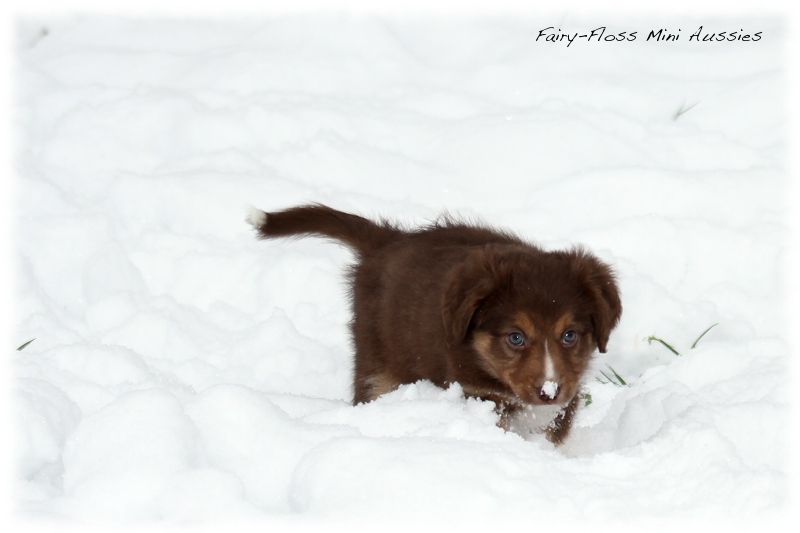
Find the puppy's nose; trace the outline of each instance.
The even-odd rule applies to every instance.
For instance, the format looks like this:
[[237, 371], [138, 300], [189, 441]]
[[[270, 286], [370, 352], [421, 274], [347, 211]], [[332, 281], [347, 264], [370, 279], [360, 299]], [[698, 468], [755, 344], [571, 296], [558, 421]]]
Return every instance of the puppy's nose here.
[[560, 387], [556, 382], [547, 380], [541, 387], [536, 387], [535, 389], [538, 396], [543, 403], [554, 403], [558, 396], [560, 391]]

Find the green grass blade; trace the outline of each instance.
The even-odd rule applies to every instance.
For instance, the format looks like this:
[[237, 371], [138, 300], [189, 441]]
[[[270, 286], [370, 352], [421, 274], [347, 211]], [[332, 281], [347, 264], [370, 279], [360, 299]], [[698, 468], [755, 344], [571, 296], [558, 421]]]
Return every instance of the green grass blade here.
[[676, 355], [681, 357], [681, 354], [671, 346], [667, 343], [661, 339], [654, 336], [651, 336], [646, 339], [648, 341], [648, 345], [655, 341], [660, 343]]
[[680, 107], [673, 116], [673, 121], [675, 121], [684, 114], [699, 104], [700, 102], [695, 103], [687, 107], [685, 103], [686, 102], [682, 103]]
[[627, 384], [623, 378], [609, 365], [605, 365], [608, 367], [617, 379], [621, 385], [625, 386]]
[[600, 369], [600, 373], [607, 379], [609, 383], [611, 383], [616, 386], [621, 386], [619, 382], [616, 381], [607, 375], [601, 370]]
[[715, 323], [705, 330], [694, 342], [691, 347], [691, 349], [694, 349], [700, 340], [713, 328], [719, 324]]
[[584, 407], [587, 407], [592, 404], [593, 400], [591, 395], [587, 393], [585, 393], [581, 395], [581, 397], [584, 401], [585, 402]]
[[36, 340], [35, 338], [26, 342], [19, 347], [18, 346], [17, 351], [21, 351], [34, 341], [35, 340]]

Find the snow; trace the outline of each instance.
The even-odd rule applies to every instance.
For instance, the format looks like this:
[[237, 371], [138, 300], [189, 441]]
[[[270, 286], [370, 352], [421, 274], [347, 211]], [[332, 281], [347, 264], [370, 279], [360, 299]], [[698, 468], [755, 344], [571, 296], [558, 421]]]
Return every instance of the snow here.
[[[484, 520], [559, 525], [658, 518], [728, 520], [743, 524], [779, 517], [787, 499], [788, 329], [783, 307], [788, 243], [783, 28], [778, 19], [595, 18], [571, 14], [559, 16], [416, 17], [318, 14], [230, 19], [27, 18], [18, 22], [16, 38], [16, 171], [14, 347], [36, 339], [13, 357], [16, 516], [24, 521], [157, 523], [162, 524], [246, 520], [266, 524], [335, 523], [339, 520], [478, 522]], [[582, 243], [617, 268], [624, 312], [604, 354], [597, 354], [585, 383], [586, 402], [565, 445], [555, 448], [539, 434], [503, 432], [491, 403], [465, 398], [457, 385], [443, 391], [426, 382], [404, 386], [367, 405], [351, 406], [348, 296], [342, 277], [352, 253], [323, 240], [259, 241], [247, 221], [249, 204], [268, 211], [311, 201], [411, 225], [426, 223], [445, 210], [512, 230], [552, 250]], [[762, 31], [760, 42], [574, 43], [536, 42], [538, 30], [587, 31], [612, 23], [622, 31], [666, 28]], [[608, 364], [627, 381], [626, 387], [597, 381]], [[682, 353], [677, 357], [649, 336], [661, 338]], [[693, 340], [719, 322], [692, 350]]]
[[554, 398], [557, 393], [558, 389], [558, 384], [552, 381], [546, 381], [543, 385], [541, 390], [543, 394], [544, 394], [549, 398]]

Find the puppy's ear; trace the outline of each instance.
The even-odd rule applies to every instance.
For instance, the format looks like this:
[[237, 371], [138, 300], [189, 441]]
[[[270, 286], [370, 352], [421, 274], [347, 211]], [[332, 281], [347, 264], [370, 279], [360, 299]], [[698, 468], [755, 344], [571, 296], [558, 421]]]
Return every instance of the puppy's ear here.
[[448, 273], [441, 301], [442, 317], [448, 346], [453, 347], [461, 343], [467, 336], [470, 324], [476, 312], [480, 306], [492, 293], [495, 287], [495, 274], [489, 266], [488, 250], [475, 250], [466, 260], [455, 267]]
[[565, 253], [570, 261], [571, 272], [578, 280], [592, 307], [591, 314], [595, 337], [599, 351], [605, 353], [610, 334], [619, 321], [622, 309], [618, 288], [612, 268], [587, 251], [581, 248], [577, 248]]

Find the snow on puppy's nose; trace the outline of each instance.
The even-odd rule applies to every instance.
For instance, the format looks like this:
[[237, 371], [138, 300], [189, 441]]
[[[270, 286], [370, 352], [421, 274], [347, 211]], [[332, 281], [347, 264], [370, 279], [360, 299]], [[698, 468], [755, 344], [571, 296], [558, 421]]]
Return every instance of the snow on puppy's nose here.
[[542, 387], [537, 387], [537, 392], [539, 396], [542, 401], [548, 403], [553, 401], [557, 398], [559, 391], [559, 386], [556, 382], [548, 380], [549, 381], [545, 381]]
[[552, 381], [546, 381], [541, 388], [541, 394], [546, 396], [551, 399], [554, 399], [558, 393], [559, 388], [558, 384]]

